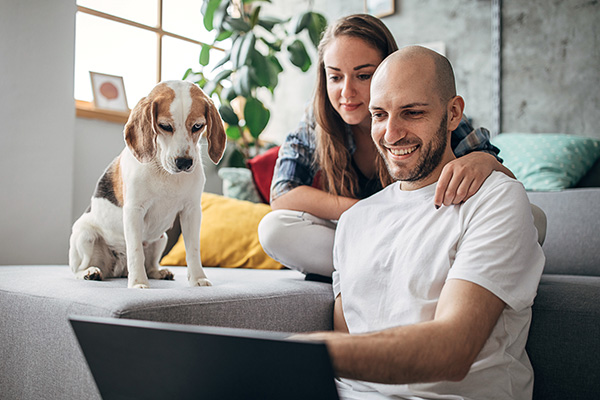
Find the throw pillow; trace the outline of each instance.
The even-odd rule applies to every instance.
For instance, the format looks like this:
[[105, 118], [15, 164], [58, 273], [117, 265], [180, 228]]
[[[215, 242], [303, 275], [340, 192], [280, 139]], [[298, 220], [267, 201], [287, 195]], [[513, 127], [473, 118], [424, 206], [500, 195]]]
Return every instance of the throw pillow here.
[[271, 148], [263, 153], [258, 155], [247, 161], [247, 167], [251, 170], [253, 179], [257, 190], [261, 197], [264, 203], [269, 204], [270, 200], [270, 188], [277, 159], [280, 146], [276, 146]]
[[[201, 234], [201, 258], [203, 266], [210, 267], [250, 268], [263, 269], [282, 269], [282, 265], [269, 257], [264, 251], [259, 243], [257, 229], [260, 221], [271, 209], [269, 205], [239, 200], [205, 192], [202, 196], [201, 203], [202, 211]], [[174, 265], [183, 266], [187, 265], [183, 236], [180, 236], [178, 241], [171, 250], [161, 261], [161, 265]]]
[[501, 150], [500, 155], [504, 160], [504, 165], [512, 171], [523, 184], [527, 190], [536, 191], [551, 191], [560, 190], [574, 186], [586, 173], [600, 156], [600, 141], [595, 139], [572, 135], [562, 134], [501, 133], [490, 141]]
[[262, 202], [261, 197], [256, 189], [251, 172], [248, 168], [230, 168], [228, 167], [219, 169], [218, 176], [222, 179], [223, 183], [222, 185], [223, 195], [226, 197], [258, 203]]

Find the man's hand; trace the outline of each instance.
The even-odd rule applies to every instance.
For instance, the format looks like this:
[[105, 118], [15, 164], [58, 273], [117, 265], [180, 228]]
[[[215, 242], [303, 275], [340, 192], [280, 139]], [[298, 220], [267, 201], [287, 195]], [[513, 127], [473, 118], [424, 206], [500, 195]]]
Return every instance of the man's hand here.
[[434, 199], [434, 205], [438, 208], [443, 205], [459, 204], [466, 201], [478, 191], [483, 183], [492, 172], [492, 171], [497, 170], [504, 173], [510, 177], [515, 178], [511, 171], [502, 165], [493, 155], [483, 152], [473, 152], [456, 159], [445, 165], [439, 178]]

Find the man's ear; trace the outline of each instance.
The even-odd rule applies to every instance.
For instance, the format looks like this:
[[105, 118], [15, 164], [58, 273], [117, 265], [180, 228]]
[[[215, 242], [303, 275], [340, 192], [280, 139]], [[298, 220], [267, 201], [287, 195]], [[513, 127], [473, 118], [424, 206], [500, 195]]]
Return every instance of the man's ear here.
[[463, 112], [465, 104], [464, 99], [460, 96], [455, 96], [449, 100], [447, 107], [448, 123], [448, 129], [453, 132], [458, 126], [462, 120]]

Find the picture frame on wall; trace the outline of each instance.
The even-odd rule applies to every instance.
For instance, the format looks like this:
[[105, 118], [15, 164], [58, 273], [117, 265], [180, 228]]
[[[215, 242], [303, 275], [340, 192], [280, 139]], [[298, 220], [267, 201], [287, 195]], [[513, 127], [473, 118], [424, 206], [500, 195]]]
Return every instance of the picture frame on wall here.
[[92, 89], [94, 101], [94, 106], [99, 109], [127, 112], [130, 111], [128, 106], [123, 77], [95, 72], [90, 71], [90, 76], [92, 85]]
[[395, 13], [395, 0], [365, 0], [365, 12], [380, 18], [392, 15]]

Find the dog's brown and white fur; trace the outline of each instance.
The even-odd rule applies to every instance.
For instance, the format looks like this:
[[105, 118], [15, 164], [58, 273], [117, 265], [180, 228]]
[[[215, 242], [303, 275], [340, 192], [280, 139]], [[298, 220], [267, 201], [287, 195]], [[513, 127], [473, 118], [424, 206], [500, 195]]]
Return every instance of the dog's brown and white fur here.
[[133, 110], [124, 130], [126, 147], [108, 167], [99, 180], [89, 209], [74, 223], [70, 240], [69, 263], [77, 278], [99, 280], [104, 278], [128, 276], [128, 288], [149, 288], [148, 279], [173, 279], [173, 274], [167, 269], [159, 269], [159, 260], [167, 242], [165, 231], [170, 228], [175, 218], [179, 214], [186, 249], [189, 286], [211, 286], [201, 265], [200, 250], [201, 196], [205, 181], [198, 140], [206, 132], [209, 156], [215, 164], [220, 160], [225, 149], [226, 139], [222, 121], [212, 101], [194, 84], [182, 81], [169, 81], [158, 84]]

